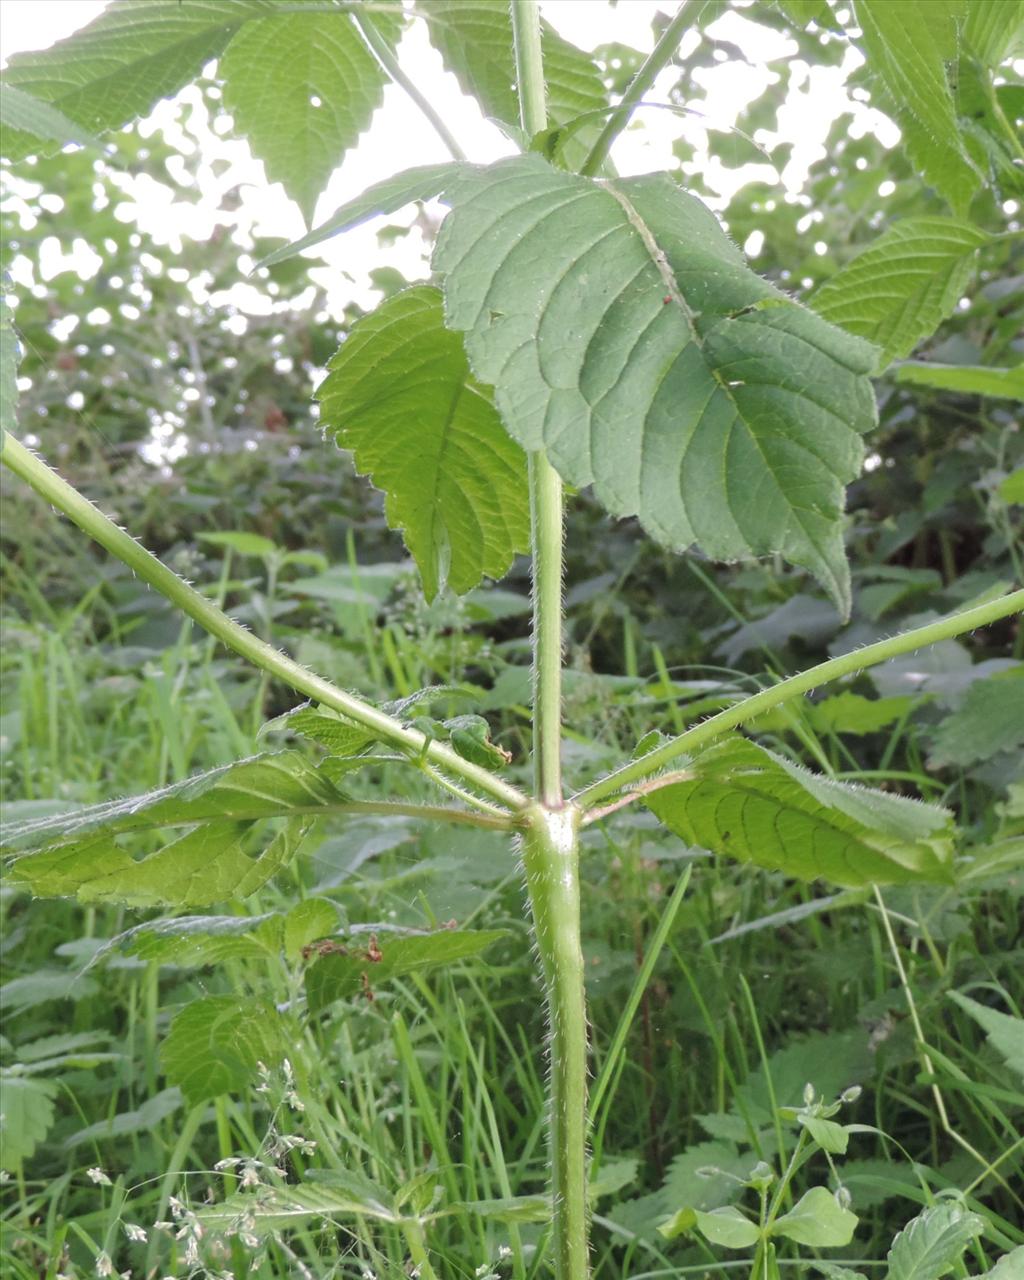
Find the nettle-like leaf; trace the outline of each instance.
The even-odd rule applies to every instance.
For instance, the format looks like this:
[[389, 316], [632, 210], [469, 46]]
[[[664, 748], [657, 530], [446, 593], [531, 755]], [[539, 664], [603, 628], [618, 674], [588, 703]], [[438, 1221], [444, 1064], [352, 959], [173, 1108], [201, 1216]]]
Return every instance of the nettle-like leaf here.
[[1024, 47], [1024, 0], [972, 0], [966, 5], [963, 39], [965, 44], [985, 66], [994, 67], [1012, 53]]
[[920, 361], [904, 363], [895, 369], [895, 380], [900, 383], [921, 386], [969, 395], [975, 395], [1024, 401], [1024, 365], [1008, 367], [969, 366]]
[[975, 1278], [975, 1280], [1019, 1280], [1024, 1274], [1024, 1246], [1019, 1246], [998, 1260], [993, 1268], [985, 1273], [984, 1276]]
[[188, 1005], [177, 1014], [161, 1047], [161, 1063], [168, 1080], [179, 1087], [190, 1105], [227, 1093], [241, 1091], [256, 1077], [260, 1063], [274, 1068], [287, 1056], [296, 1036], [296, 1029], [269, 1001], [223, 995], [203, 998]]
[[951, 1271], [971, 1240], [982, 1233], [985, 1224], [983, 1219], [960, 1204], [952, 1202], [943, 1202], [928, 1208], [897, 1235], [889, 1252], [886, 1280], [935, 1280]]
[[965, 213], [981, 183], [981, 175], [965, 148], [946, 68], [959, 53], [959, 30], [968, 9], [965, 0], [855, 0], [855, 12], [870, 70], [882, 86], [891, 105], [913, 163], [959, 215]]
[[444, 327], [441, 292], [429, 286], [418, 286], [397, 294], [355, 325], [329, 366], [329, 373], [319, 390], [322, 425], [341, 447], [352, 450], [357, 469], [385, 491], [388, 525], [400, 529], [418, 567], [428, 601], [446, 584], [459, 595], [476, 586], [484, 576], [502, 578], [516, 553], [529, 546], [529, 507], [526, 455], [504, 430], [488, 389], [471, 376], [460, 335]]
[[[197, 76], [208, 61], [219, 56], [238, 29], [252, 19], [262, 18], [276, 10], [272, 0], [119, 0], [79, 32], [45, 50], [14, 55], [3, 75], [4, 87], [13, 86], [54, 107], [75, 124], [94, 134], [120, 127], [149, 112], [160, 99], [172, 95]], [[4, 130], [3, 153], [14, 161], [40, 150], [40, 138], [21, 129]], [[47, 154], [59, 149], [60, 138], [42, 148]]]
[[199, 1211], [200, 1221], [209, 1228], [234, 1230], [241, 1219], [251, 1221], [255, 1232], [272, 1231], [294, 1226], [304, 1218], [331, 1221], [339, 1217], [364, 1216], [387, 1222], [400, 1222], [402, 1218], [391, 1195], [377, 1184], [356, 1171], [331, 1171], [314, 1182], [303, 1182], [296, 1185], [261, 1188], [258, 1194], [239, 1193], [212, 1207]]
[[746, 739], [730, 738], [715, 745], [689, 763], [694, 779], [666, 786], [648, 796], [646, 804], [666, 826], [690, 844], [806, 880], [823, 878], [842, 886], [949, 879], [951, 814], [909, 799], [821, 778]]
[[[75, 896], [82, 902], [106, 901], [138, 906], [197, 907], [252, 894], [291, 860], [315, 817], [343, 805], [347, 799], [325, 766], [316, 767], [295, 751], [261, 756], [222, 767], [148, 794], [6, 827], [0, 839], [0, 852], [11, 858], [7, 878], [39, 896]], [[183, 825], [193, 829], [140, 860], [118, 841], [123, 835]], [[289, 819], [256, 858], [246, 852], [253, 823], [275, 816]]]
[[[431, 42], [441, 55], [447, 69], [454, 74], [464, 92], [476, 98], [485, 114], [517, 129], [520, 124], [510, 7], [490, 0], [419, 0], [415, 10], [427, 23]], [[547, 23], [542, 23], [542, 41], [547, 110], [550, 126], [561, 125], [581, 115], [608, 107], [608, 98], [599, 69], [591, 57], [559, 36]], [[565, 142], [564, 153], [570, 167], [581, 165], [604, 122], [597, 117]]]
[[362, 37], [350, 13], [283, 13], [247, 24], [232, 40], [218, 67], [224, 82], [224, 104], [266, 169], [269, 180], [282, 182], [287, 193], [298, 203], [308, 226], [319, 196], [347, 150], [355, 144], [382, 100], [386, 74]]
[[537, 156], [527, 156], [464, 172], [445, 192], [453, 207], [441, 230], [434, 265], [444, 274], [447, 323], [463, 332], [474, 373], [495, 387], [496, 403], [508, 430], [528, 450], [543, 448], [564, 479], [577, 486], [591, 485], [606, 508], [616, 516], [636, 515], [656, 540], [679, 551], [695, 543], [715, 559], [779, 553], [815, 573], [845, 614], [851, 593], [842, 537], [843, 487], [860, 473], [863, 434], [877, 423], [869, 373], [875, 364], [875, 348], [825, 322], [753, 273], [708, 209], [662, 174], [601, 184], [553, 169]]
[[10, 84], [5, 84], [0, 95], [0, 128], [6, 137], [8, 131], [14, 131], [62, 146], [73, 143], [83, 146], [100, 146], [99, 141], [86, 130], [77, 125], [55, 107]]
[[990, 1044], [1015, 1074], [1024, 1079], [1024, 1019], [986, 1006], [957, 991], [952, 991], [948, 995], [982, 1027]]
[[1024, 665], [971, 684], [961, 706], [939, 724], [934, 733], [928, 766], [935, 768], [953, 765], [963, 767], [988, 759], [1002, 751], [1011, 751], [1024, 744]]
[[877, 344], [882, 350], [880, 367], [909, 354], [922, 339], [930, 335], [954, 310], [973, 272], [976, 250], [990, 241], [991, 236], [971, 224], [950, 218], [924, 217], [898, 221], [819, 288], [809, 303], [824, 318]]
[[309, 1010], [318, 1013], [336, 1001], [349, 998], [364, 989], [370, 989], [408, 973], [425, 972], [476, 957], [508, 933], [505, 929], [491, 930], [441, 930], [428, 934], [380, 937], [372, 947], [359, 939], [335, 946], [334, 950], [322, 956], [307, 970], [305, 984]]
[[460, 161], [414, 167], [375, 184], [337, 209], [327, 220], [304, 236], [271, 253], [256, 265], [268, 268], [284, 261], [307, 249], [354, 228], [372, 217], [395, 212], [413, 201], [427, 200], [439, 195], [464, 166]]
[[56, 1082], [24, 1075], [14, 1071], [0, 1070], [0, 1148], [5, 1169], [16, 1167], [33, 1155], [39, 1143], [46, 1138], [54, 1119], [54, 1099], [58, 1087]]

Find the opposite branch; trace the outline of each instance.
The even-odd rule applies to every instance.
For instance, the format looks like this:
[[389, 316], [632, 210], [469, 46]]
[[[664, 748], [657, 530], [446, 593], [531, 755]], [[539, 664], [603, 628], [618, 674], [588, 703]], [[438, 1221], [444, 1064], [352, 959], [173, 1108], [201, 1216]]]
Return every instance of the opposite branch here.
[[968, 632], [1024, 610], [1024, 590], [1018, 590], [990, 602], [852, 651], [784, 680], [699, 723], [661, 746], [583, 789], [573, 800], [585, 812], [594, 808], [599, 801], [651, 776], [679, 757], [706, 745], [730, 730], [791, 699], [844, 676], [864, 670], [890, 659]]
[[370, 730], [379, 739], [416, 756], [422, 756], [515, 812], [528, 804], [523, 794], [485, 769], [463, 759], [446, 744], [428, 740], [416, 730], [309, 671], [244, 628], [178, 576], [107, 517], [99, 509], [8, 433], [4, 438], [1, 460], [45, 499], [217, 639], [262, 670], [270, 673], [301, 693]]

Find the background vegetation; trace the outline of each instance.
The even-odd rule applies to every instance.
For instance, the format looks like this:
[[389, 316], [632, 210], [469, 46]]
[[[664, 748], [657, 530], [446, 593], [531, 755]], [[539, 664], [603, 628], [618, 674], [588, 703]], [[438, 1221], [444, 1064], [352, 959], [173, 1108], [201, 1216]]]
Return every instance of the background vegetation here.
[[[197, 1217], [243, 1186], [332, 1170], [429, 1203], [436, 1182], [450, 1204], [534, 1196], [544, 1185], [542, 1010], [527, 940], [519, 875], [499, 834], [419, 830], [398, 817], [321, 824], [298, 863], [233, 911], [220, 943], [162, 945], [157, 932], [123, 938], [145, 912], [31, 900], [15, 887], [4, 889], [4, 1272], [16, 1278], [99, 1275], [395, 1276], [406, 1274], [408, 1240], [385, 1220], [342, 1215], [332, 1226], [240, 1223], [212, 1246]], [[953, 1188], [991, 1224], [962, 1275], [1024, 1241], [1021, 1024], [1024, 962], [1024, 634], [1009, 622], [877, 669], [755, 726], [760, 741], [823, 772], [935, 800], [957, 811], [969, 867], [955, 887], [828, 893], [692, 850], [634, 811], [586, 835], [584, 921], [595, 1072], [606, 1086], [595, 1122], [595, 1274], [602, 1278], [720, 1272], [715, 1253], [685, 1236], [668, 1243], [656, 1227], [683, 1203], [712, 1209], [743, 1195], [735, 1176], [793, 1144], [775, 1109], [861, 1085], [841, 1119], [861, 1124], [845, 1155], [819, 1156], [803, 1178], [847, 1186], [862, 1223], [844, 1262], [870, 1268], [917, 1209]], [[118, 133], [113, 156], [87, 149], [4, 163], [6, 253], [34, 264], [30, 286], [18, 288], [23, 429], [77, 486], [193, 582], [212, 583], [235, 616], [343, 686], [383, 701], [441, 685], [434, 713], [478, 712], [518, 769], [528, 748], [528, 577], [521, 561], [503, 583], [428, 604], [378, 497], [317, 428], [311, 386], [360, 310], [328, 311], [301, 258], [254, 278], [275, 304], [262, 318], [210, 299], [270, 248], [232, 234], [232, 199], [214, 236], [172, 252], [117, 216], [126, 170], [196, 199], [188, 154], [136, 127]], [[630, 521], [611, 523], [585, 492], [572, 501], [568, 537], [567, 770], [584, 782], [654, 729], [675, 732], [768, 679], [939, 614], [1022, 578], [1020, 397], [919, 386], [899, 363], [878, 386], [881, 414], [867, 471], [848, 493], [854, 615], [846, 625], [809, 576], [776, 563], [715, 564], [663, 553]], [[263, 723], [295, 705], [295, 697], [223, 653], [3, 472], [2, 780], [6, 820], [46, 814], [172, 782], [285, 739]], [[740, 186], [721, 213], [736, 242], [763, 235], [757, 270], [806, 297], [892, 220], [944, 211], [901, 145], [890, 149], [841, 117], [798, 194], [767, 180]], [[290, 1010], [299, 997], [308, 941], [339, 928], [382, 948], [446, 923], [501, 933], [483, 956], [426, 973], [394, 966], [298, 1021], [283, 1064], [267, 1072], [224, 1050], [223, 1088], [191, 1090], [175, 1066], [171, 1019], [193, 997], [244, 994]], [[1008, 140], [971, 215], [993, 238], [956, 281], [958, 304], [915, 360], [993, 369], [1019, 362], [1024, 293], [1019, 257], [1020, 168]], [[807, 65], [838, 60], [850, 37], [850, 15], [803, 26], [803, 4], [695, 4], [697, 43], [674, 66], [673, 102], [693, 105], [701, 67], [744, 55], [713, 29], [726, 9], [789, 38], [772, 83], [728, 134], [708, 133], [718, 164], [787, 156], [752, 148]], [[540, 1274], [539, 1227], [523, 1204], [501, 1215], [458, 1213], [432, 1224], [430, 1244], [441, 1276]], [[67, 268], [44, 280], [39, 267], [49, 237], [68, 253], [81, 241], [103, 264], [90, 280]], [[1024, 86], [1008, 61], [995, 99], [1019, 138]], [[620, 91], [638, 55], [612, 45], [594, 51], [605, 81]], [[624, 1046], [614, 1036], [632, 991], [640, 997]], [[687, 186], [715, 199], [684, 145]], [[373, 282], [387, 296], [407, 282], [383, 264]], [[657, 930], [667, 930], [653, 970], [637, 978]], [[854, 71], [854, 93], [881, 93]], [[382, 227], [382, 246], [408, 230]]]

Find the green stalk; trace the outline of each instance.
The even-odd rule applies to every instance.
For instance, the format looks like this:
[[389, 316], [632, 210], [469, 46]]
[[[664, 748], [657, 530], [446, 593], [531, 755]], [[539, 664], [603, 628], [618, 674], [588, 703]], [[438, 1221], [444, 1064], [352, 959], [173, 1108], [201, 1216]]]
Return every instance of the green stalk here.
[[0, 458], [10, 469], [108, 551], [120, 559], [140, 577], [229, 648], [308, 697], [327, 706], [372, 731], [378, 738], [413, 756], [422, 757], [515, 811], [523, 809], [528, 802], [521, 792], [483, 768], [463, 759], [446, 744], [427, 740], [423, 734], [316, 675], [248, 631], [174, 573], [7, 432]]
[[966, 633], [1024, 610], [1024, 590], [1017, 590], [1000, 598], [844, 654], [784, 680], [743, 700], [685, 731], [661, 746], [588, 786], [574, 796], [574, 802], [586, 812], [603, 799], [650, 777], [679, 757], [706, 745], [730, 730], [754, 719], [768, 710], [841, 677], [861, 671], [893, 658]]
[[578, 813], [571, 805], [555, 811], [539, 805], [530, 815], [530, 824], [523, 839], [523, 861], [548, 1005], [550, 1070], [549, 1077], [549, 1127], [553, 1205], [553, 1242], [556, 1280], [585, 1280], [589, 1276], [587, 1201], [587, 1105], [586, 1096], [587, 1040], [583, 960], [580, 935], [580, 910]]
[[[589, 1274], [587, 1188], [587, 1030], [580, 918], [578, 811], [564, 802], [560, 764], [561, 714], [563, 504], [561, 480], [541, 451], [529, 458], [534, 585], [534, 725], [535, 789], [539, 803], [529, 812], [523, 843], [523, 860], [548, 1008], [550, 1070], [548, 1099], [555, 1280], [586, 1280]], [[539, 11], [536, 0], [511, 0], [521, 124], [530, 137], [544, 129], [547, 124]]]
[[580, 170], [584, 176], [594, 176], [607, 156], [614, 141], [628, 124], [634, 108], [653, 84], [661, 70], [668, 64], [678, 47], [687, 24], [684, 12], [687, 7], [687, 0], [682, 0], [678, 10], [666, 27], [651, 53], [635, 74], [615, 111], [609, 118]]

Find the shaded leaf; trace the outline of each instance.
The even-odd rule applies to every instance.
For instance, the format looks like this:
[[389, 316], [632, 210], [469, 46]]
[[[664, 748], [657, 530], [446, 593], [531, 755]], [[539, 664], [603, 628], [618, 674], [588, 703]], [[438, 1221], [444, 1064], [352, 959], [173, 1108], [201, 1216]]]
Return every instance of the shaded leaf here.
[[386, 74], [359, 32], [350, 13], [332, 14], [296, 12], [279, 14], [247, 24], [231, 41], [218, 69], [224, 80], [224, 103], [259, 159], [263, 160], [269, 181], [282, 183], [287, 193], [297, 202], [308, 225], [327, 181], [366, 127], [382, 99]]
[[834, 1154], [845, 1154], [849, 1143], [849, 1132], [846, 1127], [831, 1120], [805, 1114], [798, 1114], [797, 1121], [822, 1149]]
[[37, 969], [31, 973], [10, 980], [0, 987], [0, 1005], [7, 1016], [49, 1001], [70, 999], [76, 1001], [96, 994], [98, 988], [94, 981], [70, 970]]
[[976, 1280], [1020, 1280], [1024, 1275], [1024, 1246], [1019, 1246], [998, 1260], [994, 1267]]
[[139, 1108], [123, 1112], [89, 1125], [66, 1138], [63, 1144], [66, 1150], [86, 1142], [93, 1143], [134, 1134], [152, 1132], [160, 1122], [181, 1109], [184, 1100], [181, 1090], [175, 1086], [159, 1092], [142, 1104]]
[[841, 526], [844, 485], [858, 474], [863, 454], [861, 435], [875, 424], [875, 403], [867, 373], [874, 366], [874, 348], [826, 323], [754, 274], [706, 207], [663, 174], [602, 184], [554, 169], [533, 154], [464, 172], [445, 192], [453, 207], [440, 232], [434, 264], [445, 276], [446, 319], [465, 333], [471, 367], [495, 389], [496, 403], [508, 430], [528, 450], [543, 448], [569, 484], [588, 485], [614, 516], [636, 515], [656, 540], [680, 550], [696, 542], [710, 556], [725, 559], [778, 552], [820, 577], [844, 614], [849, 608], [849, 582]]
[[964, 43], [980, 60], [986, 67], [997, 67], [1002, 60], [1021, 47], [1024, 42], [1024, 0], [970, 0], [966, 7], [965, 22], [963, 34]]
[[950, 218], [920, 218], [899, 220], [822, 285], [810, 299], [810, 305], [826, 319], [877, 344], [881, 349], [880, 367], [909, 354], [920, 341], [933, 333], [954, 310], [973, 272], [976, 249], [989, 242], [991, 236], [973, 225]]
[[645, 801], [659, 819], [690, 845], [695, 845], [807, 880], [821, 877], [844, 886], [948, 879], [951, 856], [949, 813], [908, 799], [821, 778], [751, 742], [734, 737], [717, 744], [691, 762], [694, 780], [672, 784], [652, 793]]
[[302, 1217], [332, 1220], [336, 1217], [365, 1216], [388, 1222], [399, 1222], [401, 1218], [388, 1194], [371, 1180], [351, 1171], [332, 1171], [323, 1180], [303, 1182], [295, 1186], [263, 1188], [256, 1194], [240, 1193], [211, 1208], [200, 1210], [199, 1217], [205, 1226], [222, 1229], [233, 1227], [242, 1217], [252, 1221], [257, 1231], [268, 1231], [294, 1226]]
[[54, 1099], [58, 1086], [54, 1081], [33, 1077], [27, 1077], [12, 1071], [0, 1069], [0, 1148], [4, 1168], [16, 1167], [33, 1155], [39, 1143], [46, 1138], [54, 1119]]
[[913, 162], [958, 215], [965, 213], [981, 183], [981, 176], [965, 151], [945, 64], [954, 61], [958, 52], [958, 28], [966, 11], [964, 0], [855, 0], [855, 12], [870, 70], [884, 87]]
[[417, 167], [404, 171], [370, 187], [360, 195], [345, 203], [323, 223], [301, 238], [282, 247], [260, 261], [258, 267], [268, 267], [284, 261], [307, 249], [354, 228], [372, 217], [395, 212], [411, 202], [431, 199], [441, 193], [450, 181], [464, 167], [458, 161]]
[[160, 1051], [162, 1068], [170, 1082], [179, 1087], [190, 1105], [227, 1093], [241, 1091], [256, 1077], [260, 1061], [268, 1067], [276, 1066], [288, 1055], [295, 1032], [270, 1001], [225, 995], [202, 998], [188, 1005], [175, 1016]]
[[988, 1007], [957, 991], [950, 991], [949, 997], [969, 1014], [983, 1029], [989, 1042], [1015, 1074], [1024, 1080], [1024, 1019]]
[[886, 1280], [937, 1280], [953, 1268], [971, 1239], [981, 1234], [985, 1225], [983, 1219], [960, 1204], [947, 1201], [929, 1207], [897, 1235], [889, 1252]]
[[1003, 674], [976, 681], [970, 686], [960, 707], [940, 722], [934, 733], [928, 763], [933, 768], [955, 765], [962, 768], [1024, 744], [1024, 665]]
[[370, 988], [412, 972], [425, 972], [475, 957], [506, 935], [508, 931], [499, 930], [441, 930], [428, 934], [384, 938], [374, 948], [353, 940], [341, 952], [325, 955], [314, 962], [307, 971], [305, 982], [308, 1003], [311, 1013], [318, 1013], [334, 1002], [348, 998], [363, 989], [364, 977]]
[[1005, 368], [982, 366], [953, 365], [922, 361], [904, 363], [893, 372], [897, 382], [975, 395], [1024, 400], [1024, 366]]
[[793, 1209], [777, 1218], [771, 1229], [772, 1236], [781, 1236], [800, 1244], [816, 1247], [834, 1247], [848, 1244], [852, 1239], [858, 1220], [855, 1214], [839, 1205], [834, 1196], [826, 1187], [812, 1187], [802, 1196]]
[[[208, 61], [219, 56], [237, 30], [252, 18], [262, 18], [274, 10], [273, 0], [162, 0], [123, 0], [109, 7], [83, 29], [45, 50], [14, 54], [3, 74], [4, 86], [11, 85], [56, 108], [70, 120], [91, 133], [104, 133], [149, 113], [160, 99], [172, 95], [197, 76]], [[4, 154], [14, 160], [40, 150], [38, 139], [25, 131], [5, 130]], [[56, 143], [42, 149], [48, 154], [60, 148]]]
[[440, 291], [420, 285], [396, 295], [355, 325], [330, 364], [328, 375], [318, 391], [323, 425], [341, 447], [353, 450], [356, 467], [385, 492], [388, 523], [401, 531], [418, 567], [428, 601], [447, 583], [459, 595], [471, 589], [485, 576], [503, 577], [517, 551], [529, 546], [529, 506], [525, 455], [506, 433], [492, 403], [490, 391], [471, 376], [460, 337], [444, 327]]

